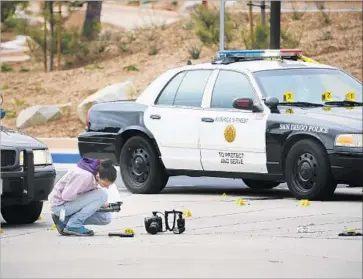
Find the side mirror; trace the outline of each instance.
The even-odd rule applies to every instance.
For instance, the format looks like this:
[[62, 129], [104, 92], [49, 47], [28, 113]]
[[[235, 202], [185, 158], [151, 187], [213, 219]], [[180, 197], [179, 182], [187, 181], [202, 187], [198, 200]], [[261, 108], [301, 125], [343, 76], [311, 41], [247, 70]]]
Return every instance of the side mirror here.
[[279, 102], [278, 98], [274, 97], [266, 97], [265, 102], [264, 100], [265, 105], [271, 109], [272, 110], [277, 110], [277, 105], [278, 107]]
[[244, 110], [250, 110], [254, 112], [262, 112], [263, 110], [260, 106], [256, 106], [251, 98], [239, 98], [235, 100], [234, 99], [233, 106], [234, 108]]
[[6, 111], [2, 109], [0, 109], [1, 111], [1, 119], [3, 119], [6, 115]]

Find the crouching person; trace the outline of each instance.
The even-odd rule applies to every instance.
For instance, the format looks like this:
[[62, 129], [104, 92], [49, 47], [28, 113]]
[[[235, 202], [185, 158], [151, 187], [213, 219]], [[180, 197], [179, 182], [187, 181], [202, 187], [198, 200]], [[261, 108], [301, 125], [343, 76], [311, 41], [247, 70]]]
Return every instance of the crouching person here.
[[68, 171], [56, 184], [49, 196], [49, 199], [52, 211], [52, 219], [59, 233], [63, 235], [92, 236], [94, 232], [86, 228], [85, 225], [106, 225], [111, 222], [112, 214], [109, 212], [97, 212], [103, 206], [107, 206], [108, 194], [106, 190], [115, 182], [117, 175], [116, 169], [110, 160], [101, 161], [96, 159], [82, 158], [74, 169]]

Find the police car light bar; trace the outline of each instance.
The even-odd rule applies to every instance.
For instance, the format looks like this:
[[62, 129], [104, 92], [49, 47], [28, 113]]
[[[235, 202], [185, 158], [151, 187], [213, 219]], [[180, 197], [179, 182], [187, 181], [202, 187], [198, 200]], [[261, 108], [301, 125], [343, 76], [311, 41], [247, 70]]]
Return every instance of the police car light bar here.
[[219, 51], [217, 57], [217, 58], [221, 59], [226, 58], [247, 59], [245, 60], [252, 59], [275, 58], [280, 58], [297, 57], [301, 55], [303, 50], [299, 49], [267, 49], [265, 50], [229, 50]]

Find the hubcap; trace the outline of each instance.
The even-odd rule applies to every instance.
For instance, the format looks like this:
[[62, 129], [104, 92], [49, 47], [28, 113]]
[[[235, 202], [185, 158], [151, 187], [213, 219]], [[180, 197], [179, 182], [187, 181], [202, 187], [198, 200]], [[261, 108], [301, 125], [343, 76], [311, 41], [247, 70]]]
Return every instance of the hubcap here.
[[131, 150], [129, 160], [128, 169], [130, 176], [134, 181], [138, 183], [142, 183], [146, 181], [149, 175], [150, 171], [150, 166], [149, 155], [145, 149], [141, 148], [136, 148], [138, 149]]
[[300, 190], [304, 191], [309, 190], [313, 188], [316, 182], [318, 170], [317, 172], [317, 162], [315, 158], [312, 154], [308, 153], [303, 154], [297, 158], [294, 168], [294, 178], [296, 184]]

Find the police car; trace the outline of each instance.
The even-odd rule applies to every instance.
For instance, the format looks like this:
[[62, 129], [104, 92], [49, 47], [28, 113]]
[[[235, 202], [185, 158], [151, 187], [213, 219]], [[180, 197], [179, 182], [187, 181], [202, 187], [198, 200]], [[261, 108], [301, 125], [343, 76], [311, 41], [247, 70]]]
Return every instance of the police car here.
[[297, 49], [249, 50], [220, 51], [210, 63], [190, 65], [168, 70], [153, 81], [136, 100], [111, 102], [96, 104], [89, 110], [86, 130], [78, 136], [80, 154], [87, 157], [112, 159], [119, 165], [124, 184], [132, 193], [147, 194], [162, 192], [169, 177], [178, 175], [235, 178], [242, 179], [247, 186], [253, 189], [271, 189], [285, 182], [296, 199], [325, 199], [332, 196], [338, 184], [348, 184], [352, 186], [362, 186], [363, 177], [362, 126], [362, 83], [347, 73], [338, 68], [317, 63], [302, 55], [302, 51]]

